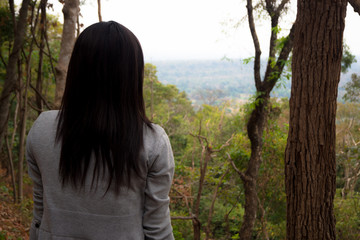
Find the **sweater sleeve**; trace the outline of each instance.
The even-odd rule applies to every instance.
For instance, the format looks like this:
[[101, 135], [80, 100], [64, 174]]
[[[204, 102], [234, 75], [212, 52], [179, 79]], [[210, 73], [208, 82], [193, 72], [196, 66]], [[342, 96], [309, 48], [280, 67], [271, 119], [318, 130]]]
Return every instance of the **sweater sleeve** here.
[[164, 131], [163, 132], [159, 140], [153, 159], [149, 159], [148, 173], [146, 183], [144, 208], [143, 223], [143, 228], [145, 236], [145, 239], [158, 240], [170, 240], [174, 239], [172, 231], [169, 206], [170, 199], [168, 198], [174, 172], [174, 161], [173, 154], [168, 137]]
[[34, 240], [38, 239], [38, 230], [40, 226], [43, 213], [43, 187], [42, 182], [41, 175], [40, 171], [33, 154], [31, 144], [32, 144], [31, 137], [31, 132], [29, 132], [29, 134], [27, 138], [26, 147], [26, 157], [28, 165], [28, 172], [33, 181], [33, 200], [34, 204], [33, 215], [33, 219], [31, 224], [30, 233], [30, 240]]

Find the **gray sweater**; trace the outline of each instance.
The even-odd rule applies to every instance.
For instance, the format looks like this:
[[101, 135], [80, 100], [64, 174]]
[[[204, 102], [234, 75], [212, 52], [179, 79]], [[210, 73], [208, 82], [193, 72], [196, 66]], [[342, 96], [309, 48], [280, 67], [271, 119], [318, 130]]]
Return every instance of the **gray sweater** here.
[[[132, 182], [134, 187], [121, 189], [120, 194], [116, 195], [111, 189], [104, 196], [107, 186], [107, 181], [100, 179], [96, 188], [91, 188], [92, 177], [88, 175], [83, 189], [75, 189], [69, 185], [62, 188], [58, 173], [60, 150], [60, 145], [55, 143], [58, 111], [49, 111], [42, 113], [34, 123], [27, 137], [27, 158], [29, 174], [33, 181], [34, 215], [30, 231], [30, 240], [39, 239], [43, 240], [52, 239], [60, 240], [81, 239], [137, 240], [146, 239], [173, 239], [169, 208], [169, 193], [174, 171], [174, 160], [169, 140], [164, 130], [158, 125], [153, 125], [154, 131], [146, 127], [144, 131], [144, 149], [141, 153], [142, 163], [140, 167], [144, 177], [134, 176]], [[88, 173], [92, 173], [93, 166], [90, 166]]]

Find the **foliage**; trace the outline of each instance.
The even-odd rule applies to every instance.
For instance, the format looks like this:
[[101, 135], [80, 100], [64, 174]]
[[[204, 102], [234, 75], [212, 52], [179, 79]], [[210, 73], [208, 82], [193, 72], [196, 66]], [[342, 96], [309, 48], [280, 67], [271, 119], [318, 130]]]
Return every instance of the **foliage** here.
[[349, 46], [344, 43], [343, 46], [343, 54], [341, 62], [341, 71], [342, 73], [346, 73], [348, 71], [352, 64], [353, 63], [357, 62], [356, 58], [355, 60], [355, 55], [353, 55], [350, 51]]
[[349, 82], [345, 85], [345, 90], [346, 92], [343, 98], [346, 101], [352, 102], [356, 102], [360, 103], [360, 75], [358, 75], [354, 73], [354, 74], [351, 75], [351, 81]]
[[360, 193], [354, 194], [351, 198], [343, 199], [339, 191], [338, 190], [334, 200], [334, 212], [336, 219], [336, 230], [337, 238], [340, 239], [352, 240], [356, 240], [360, 238]]
[[12, 17], [10, 11], [7, 6], [5, 7], [0, 7], [0, 47], [4, 42], [8, 41], [8, 42], [13, 40], [14, 33], [13, 32], [13, 24]]

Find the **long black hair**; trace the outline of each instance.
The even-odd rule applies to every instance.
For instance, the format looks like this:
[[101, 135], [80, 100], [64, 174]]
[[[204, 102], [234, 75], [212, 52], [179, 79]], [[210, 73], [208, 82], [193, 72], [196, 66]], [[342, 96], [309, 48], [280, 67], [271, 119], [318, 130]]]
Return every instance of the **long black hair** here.
[[117, 193], [122, 186], [131, 187], [131, 176], [135, 174], [140, 175], [139, 160], [139, 155], [143, 147], [143, 129], [145, 125], [151, 127], [151, 123], [145, 114], [143, 95], [144, 60], [140, 43], [133, 33], [125, 27], [115, 22], [111, 21], [93, 24], [84, 30], [77, 39], [73, 50], [68, 69], [65, 89], [58, 117], [56, 140], [61, 143], [61, 151], [59, 167], [59, 176], [63, 186], [67, 183], [79, 188], [84, 186], [90, 163], [94, 159], [94, 169], [92, 175], [92, 184], [98, 181], [100, 177], [106, 179], [108, 184], [107, 192], [113, 184]]

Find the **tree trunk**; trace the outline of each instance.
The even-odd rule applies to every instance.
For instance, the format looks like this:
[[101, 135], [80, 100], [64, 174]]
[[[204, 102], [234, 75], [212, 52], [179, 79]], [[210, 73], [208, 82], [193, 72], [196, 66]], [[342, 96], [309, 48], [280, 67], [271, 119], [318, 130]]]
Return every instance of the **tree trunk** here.
[[245, 173], [248, 178], [244, 181], [245, 197], [245, 204], [244, 208], [245, 210], [243, 218], [243, 222], [240, 229], [239, 236], [243, 239], [252, 239], [252, 230], [255, 223], [258, 204], [257, 203], [258, 195], [257, 197], [256, 182], [261, 161], [262, 150], [263, 140], [262, 140], [265, 121], [266, 119], [266, 107], [270, 96], [263, 96], [258, 103], [252, 113], [247, 125], [247, 130], [249, 138], [251, 142], [251, 154], [250, 159], [248, 163], [248, 167]]
[[16, 180], [15, 176], [13, 160], [12, 153], [12, 148], [10, 148], [10, 144], [9, 143], [7, 134], [5, 134], [5, 141], [7, 149], [9, 165], [11, 176], [12, 183], [13, 187], [13, 191], [14, 203], [17, 203], [18, 201], [17, 195]]
[[9, 109], [10, 95], [14, 90], [16, 86], [17, 82], [17, 63], [20, 56], [20, 51], [22, 47], [26, 31], [27, 22], [28, 8], [30, 0], [23, 0], [19, 15], [19, 18], [15, 32], [14, 43], [11, 54], [10, 54], [8, 63], [6, 69], [6, 76], [5, 81], [2, 92], [0, 98], [0, 149], [2, 149], [2, 145], [8, 121]]
[[335, 220], [333, 212], [333, 202], [335, 191], [336, 168], [335, 155], [335, 120], [336, 114], [337, 92], [341, 68], [343, 29], [344, 31], [347, 0], [321, 0], [317, 1], [305, 0], [298, 2], [298, 10], [295, 25], [294, 46], [292, 64], [292, 84], [290, 104], [290, 123], [288, 139], [285, 155], [285, 168], [287, 203], [287, 239], [291, 240], [296, 239], [335, 239]]
[[[26, 129], [27, 113], [27, 107], [28, 101], [27, 103], [28, 93], [29, 83], [32, 75], [28, 75], [26, 80], [26, 84], [24, 90], [24, 95], [22, 95], [22, 90], [20, 90], [20, 99], [23, 98], [23, 101], [20, 112], [20, 118], [19, 149], [18, 159], [19, 163], [18, 176], [18, 201], [21, 202], [23, 198], [23, 180], [25, 148]], [[29, 64], [27, 72], [29, 72], [26, 74], [30, 74], [30, 59], [28, 63]], [[31, 58], [30, 55], [29, 58]], [[21, 100], [20, 103], [22, 102]]]
[[43, 62], [43, 56], [45, 44], [45, 32], [47, 28], [46, 27], [46, 8], [47, 0], [41, 0], [40, 5], [41, 12], [40, 23], [40, 36], [39, 57], [38, 68], [36, 86], [37, 91], [41, 94], [36, 94], [36, 101], [37, 107], [39, 110], [38, 112], [39, 116], [42, 111], [43, 107], [43, 100], [40, 95], [42, 94], [42, 84], [43, 80], [42, 76]]
[[59, 108], [61, 103], [62, 97], [64, 92], [66, 79], [67, 71], [68, 66], [72, 52], [75, 41], [75, 35], [76, 29], [77, 17], [79, 13], [79, 0], [65, 0], [63, 9], [64, 19], [63, 30], [61, 42], [60, 51], [58, 61], [56, 68], [56, 79], [55, 102], [55, 107]]
[[243, 222], [239, 232], [240, 239], [244, 240], [248, 240], [252, 239], [252, 233], [255, 223], [258, 204], [258, 198], [256, 189], [258, 172], [261, 164], [261, 160], [263, 143], [263, 132], [266, 124], [268, 103], [270, 99], [270, 94], [279, 79], [281, 75], [290, 52], [292, 48], [293, 36], [293, 27], [284, 42], [283, 46], [278, 55], [276, 49], [277, 39], [277, 31], [272, 30], [278, 26], [278, 21], [285, 6], [289, 1], [283, 0], [278, 4], [274, 1], [266, 1], [266, 9], [271, 19], [271, 32], [269, 53], [268, 62], [263, 80], [262, 81], [260, 72], [261, 52], [260, 45], [256, 31], [253, 13], [253, 5], [252, 0], [247, 0], [248, 23], [253, 40], [255, 50], [254, 67], [254, 78], [257, 97], [254, 103], [254, 108], [247, 123], [247, 131], [251, 144], [251, 155], [245, 173], [238, 171], [244, 185], [245, 193], [245, 201]]

